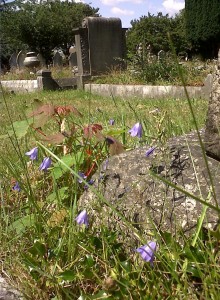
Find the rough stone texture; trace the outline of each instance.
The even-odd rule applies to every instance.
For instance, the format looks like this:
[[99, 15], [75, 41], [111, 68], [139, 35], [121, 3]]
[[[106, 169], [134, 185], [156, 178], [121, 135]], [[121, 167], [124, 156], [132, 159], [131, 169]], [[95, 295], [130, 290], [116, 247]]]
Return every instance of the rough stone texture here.
[[[152, 221], [156, 224], [158, 229], [167, 230], [175, 234], [176, 230], [180, 229], [185, 233], [192, 232], [195, 228], [198, 218], [201, 214], [202, 209], [202, 205], [198, 202], [152, 176], [149, 171], [154, 171], [160, 176], [183, 188], [194, 195], [200, 195], [200, 190], [204, 200], [209, 193], [210, 182], [199, 142], [196, 132], [187, 135], [178, 137], [169, 141], [166, 149], [162, 151], [157, 148], [150, 157], [146, 157], [145, 154], [149, 147], [143, 147], [111, 157], [108, 162], [106, 171], [106, 162], [101, 166], [100, 171], [94, 175], [95, 182], [94, 186], [105, 198], [109, 202], [129, 220], [137, 228], [144, 232], [149, 232], [152, 228]], [[128, 230], [120, 217], [116, 214], [105, 204], [89, 189], [82, 196], [79, 202], [79, 208], [87, 210], [96, 225], [103, 223], [114, 230], [123, 231]], [[212, 174], [217, 196], [220, 192], [220, 163], [209, 157], [208, 162]], [[213, 210], [208, 208], [204, 226], [208, 228], [214, 228], [218, 221], [218, 214]], [[216, 205], [212, 195], [209, 203]]]
[[209, 101], [209, 105], [206, 124], [205, 139], [205, 147], [207, 154], [208, 155], [220, 161], [220, 51], [219, 49], [218, 58], [218, 62], [216, 67], [215, 72], [213, 75], [213, 80], [212, 89]]
[[6, 283], [6, 282], [0, 275], [0, 300], [20, 300], [24, 299], [19, 292]]

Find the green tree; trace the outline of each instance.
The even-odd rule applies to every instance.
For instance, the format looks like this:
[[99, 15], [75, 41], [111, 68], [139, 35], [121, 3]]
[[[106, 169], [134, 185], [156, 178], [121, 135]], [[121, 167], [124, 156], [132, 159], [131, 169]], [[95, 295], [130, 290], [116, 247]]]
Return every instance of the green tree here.
[[[157, 54], [161, 50], [167, 51], [171, 51], [171, 47], [170, 40], [171, 39], [177, 53], [187, 50], [188, 46], [185, 34], [185, 29], [184, 10], [179, 14], [172, 18], [168, 14], [164, 15], [161, 12], [157, 14], [157, 16], [149, 14], [148, 12], [148, 16], [142, 16], [139, 20], [135, 20], [131, 21], [132, 28], [128, 30], [127, 37], [127, 45], [128, 49], [131, 53], [135, 53], [137, 46], [141, 43], [146, 46], [150, 44], [152, 49], [153, 54]], [[168, 36], [169, 33], [170, 39]]]
[[185, 0], [185, 11], [186, 25], [187, 35], [194, 49], [201, 53], [204, 58], [212, 58], [217, 56], [217, 52], [220, 45], [220, 0]]
[[64, 47], [64, 48], [74, 42], [74, 35], [72, 31], [75, 28], [80, 26], [83, 19], [87, 16], [93, 16], [97, 14], [99, 8], [94, 8], [89, 5], [83, 3], [67, 2], [69, 1], [62, 2], [58, 0], [52, 1], [41, 1], [31, 0], [27, 1], [21, 0], [17, 0], [3, 10], [1, 12], [2, 41], [5, 41], [1, 44], [10, 45], [11, 49], [16, 50], [24, 48], [42, 53], [45, 58], [50, 59], [51, 51], [54, 47]]

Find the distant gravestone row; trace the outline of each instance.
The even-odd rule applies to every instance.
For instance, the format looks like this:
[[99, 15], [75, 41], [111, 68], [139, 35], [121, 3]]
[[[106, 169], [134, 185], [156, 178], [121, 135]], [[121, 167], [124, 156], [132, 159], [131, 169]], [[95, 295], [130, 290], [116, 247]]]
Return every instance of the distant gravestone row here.
[[[22, 50], [21, 51], [17, 53], [15, 51], [11, 56], [9, 60], [10, 70], [12, 72], [13, 72], [17, 70], [21, 70], [25, 68], [25, 58], [26, 58], [28, 53], [26, 51]], [[38, 54], [37, 57], [40, 63], [40, 67], [44, 67], [46, 64], [44, 59], [42, 55], [40, 54]], [[31, 53], [30, 51], [29, 53]]]
[[[22, 50], [18, 53], [14, 52], [9, 59], [10, 71], [13, 72], [17, 70], [21, 70], [25, 68], [25, 66], [24, 61], [27, 55], [27, 51]], [[61, 69], [65, 63], [66, 61], [64, 54], [59, 52], [60, 51], [55, 51], [53, 56], [52, 59], [52, 66]], [[68, 59], [70, 69], [71, 68], [73, 68], [77, 66], [77, 58], [76, 51], [75, 47], [71, 46], [70, 53]], [[46, 62], [42, 55], [37, 53], [37, 57], [40, 62], [40, 67], [46, 67]]]

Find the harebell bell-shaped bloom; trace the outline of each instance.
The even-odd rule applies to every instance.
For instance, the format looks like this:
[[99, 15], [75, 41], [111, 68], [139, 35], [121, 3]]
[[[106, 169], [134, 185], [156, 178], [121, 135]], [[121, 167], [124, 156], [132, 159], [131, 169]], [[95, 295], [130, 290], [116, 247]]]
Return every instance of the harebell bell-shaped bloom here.
[[29, 156], [30, 160], [36, 160], [38, 155], [38, 148], [36, 147], [34, 148], [24, 154], [28, 156]]
[[88, 226], [89, 222], [88, 224], [88, 216], [85, 210], [84, 210], [76, 217], [75, 221], [76, 219], [76, 221], [79, 225], [83, 225], [84, 224], [86, 226]]
[[49, 157], [45, 157], [43, 160], [43, 161], [40, 166], [39, 169], [40, 170], [45, 171], [46, 172], [51, 165], [52, 162], [50, 158]]
[[13, 190], [20, 192], [21, 190], [20, 186], [18, 182], [17, 181], [13, 187]]
[[154, 256], [154, 254], [156, 250], [156, 242], [152, 241], [147, 244], [137, 249], [136, 250], [146, 262], [150, 262], [151, 266], [153, 266]]
[[142, 127], [141, 123], [137, 123], [128, 131], [132, 137], [136, 137], [137, 136], [139, 138], [143, 137], [142, 136]]

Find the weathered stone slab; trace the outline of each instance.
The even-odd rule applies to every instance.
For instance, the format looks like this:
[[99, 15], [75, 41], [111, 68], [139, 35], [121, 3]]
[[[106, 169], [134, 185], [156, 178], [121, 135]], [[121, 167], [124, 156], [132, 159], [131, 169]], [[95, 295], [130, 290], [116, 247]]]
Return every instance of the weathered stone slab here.
[[215, 71], [213, 75], [212, 89], [209, 101], [209, 105], [206, 123], [205, 138], [205, 147], [207, 155], [216, 159], [220, 162], [220, 51], [219, 49], [218, 56], [218, 60], [217, 65]]
[[12, 287], [0, 276], [0, 300], [20, 300], [24, 299], [18, 291]]
[[[197, 223], [198, 218], [201, 214], [202, 210], [202, 206], [199, 202], [170, 186], [157, 179], [151, 175], [151, 171], [168, 180], [174, 184], [195, 195], [200, 196], [206, 199], [210, 191], [210, 181], [204, 160], [200, 144], [196, 133], [192, 133], [187, 135], [178, 137], [173, 139], [168, 142], [166, 150], [162, 151], [158, 148], [147, 158], [145, 154], [149, 147], [145, 146], [110, 158], [105, 171], [106, 163], [105, 161], [99, 171], [94, 176], [95, 182], [94, 187], [104, 196], [107, 201], [126, 217], [128, 221], [143, 232], [150, 232], [153, 228], [152, 221], [158, 229], [166, 230], [174, 234], [179, 229], [185, 233], [193, 232]], [[82, 196], [79, 202], [79, 208], [87, 210], [94, 223], [98, 226], [102, 223], [117, 231], [125, 231], [126, 227], [120, 217], [105, 204], [89, 189]], [[209, 157], [208, 162], [213, 177], [216, 194], [220, 195], [220, 163]], [[217, 212], [208, 207], [206, 219], [203, 225], [207, 228], [215, 228], [219, 217]], [[212, 193], [209, 200], [215, 206], [215, 201]]]

